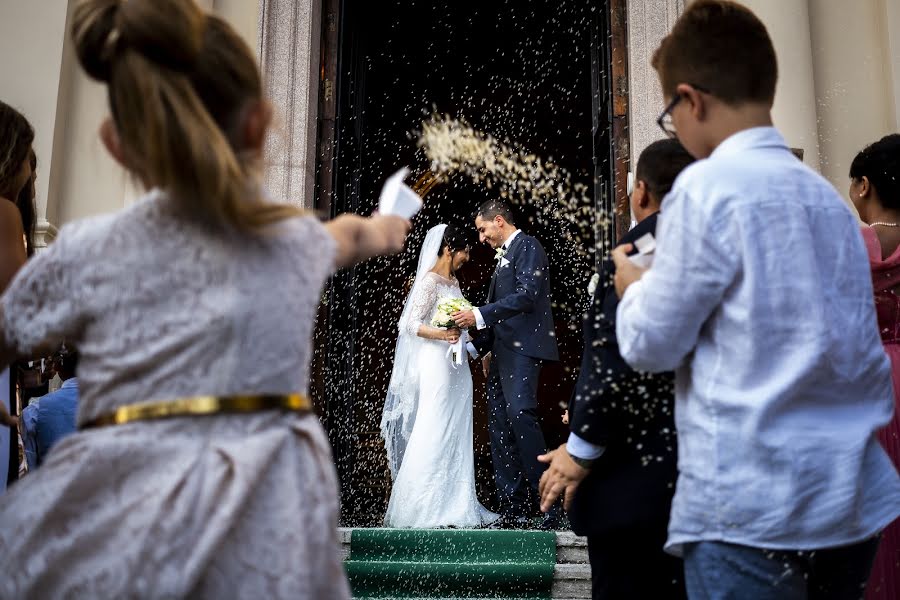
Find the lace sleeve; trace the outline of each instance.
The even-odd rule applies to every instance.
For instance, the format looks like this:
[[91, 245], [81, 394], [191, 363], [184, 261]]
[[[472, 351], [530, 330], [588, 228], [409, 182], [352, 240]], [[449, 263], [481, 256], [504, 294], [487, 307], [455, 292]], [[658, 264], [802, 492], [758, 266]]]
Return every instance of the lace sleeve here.
[[70, 242], [65, 228], [57, 240], [46, 250], [27, 262], [17, 274], [0, 300], [0, 331], [8, 345], [20, 353], [26, 354], [43, 345], [56, 345], [65, 338], [75, 339], [83, 321], [84, 309], [79, 300], [82, 296], [75, 284], [78, 271], [78, 261], [73, 256], [77, 251]]
[[415, 286], [413, 292], [415, 295], [411, 300], [409, 319], [407, 323], [407, 331], [410, 335], [414, 336], [418, 335], [420, 325], [429, 325], [438, 299], [438, 285], [436, 279], [427, 273], [423, 278], [421, 285]]

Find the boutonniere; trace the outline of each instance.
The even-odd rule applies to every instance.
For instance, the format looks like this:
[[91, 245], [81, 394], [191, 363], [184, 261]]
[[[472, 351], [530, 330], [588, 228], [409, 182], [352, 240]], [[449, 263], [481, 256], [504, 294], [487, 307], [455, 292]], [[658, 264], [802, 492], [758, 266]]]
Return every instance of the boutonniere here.
[[494, 259], [499, 261], [500, 260], [505, 257], [508, 251], [507, 249], [501, 246], [502, 247], [497, 248], [495, 252], [495, 256]]

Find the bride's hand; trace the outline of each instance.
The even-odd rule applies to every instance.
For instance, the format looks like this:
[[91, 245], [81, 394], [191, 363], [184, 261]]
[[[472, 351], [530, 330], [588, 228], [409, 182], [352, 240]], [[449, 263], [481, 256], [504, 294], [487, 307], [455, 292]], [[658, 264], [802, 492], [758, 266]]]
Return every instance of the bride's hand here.
[[445, 331], [444, 336], [444, 340], [451, 344], [455, 344], [459, 339], [461, 334], [459, 329], [454, 328], [450, 328]]

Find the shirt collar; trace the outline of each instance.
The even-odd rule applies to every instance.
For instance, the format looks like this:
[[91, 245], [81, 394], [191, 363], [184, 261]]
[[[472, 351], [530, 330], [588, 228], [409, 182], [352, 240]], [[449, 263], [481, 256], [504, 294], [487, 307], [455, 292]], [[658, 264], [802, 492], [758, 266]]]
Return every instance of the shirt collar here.
[[77, 387], [77, 377], [71, 377], [63, 382], [60, 388], [60, 389], [67, 388]]
[[503, 244], [502, 247], [504, 250], [508, 250], [514, 238], [522, 231], [518, 229], [511, 234]]
[[766, 126], [746, 129], [733, 134], [720, 143], [712, 153], [709, 158], [721, 157], [735, 155], [747, 150], [763, 148], [781, 148], [789, 150], [786, 142], [780, 133], [774, 127]]

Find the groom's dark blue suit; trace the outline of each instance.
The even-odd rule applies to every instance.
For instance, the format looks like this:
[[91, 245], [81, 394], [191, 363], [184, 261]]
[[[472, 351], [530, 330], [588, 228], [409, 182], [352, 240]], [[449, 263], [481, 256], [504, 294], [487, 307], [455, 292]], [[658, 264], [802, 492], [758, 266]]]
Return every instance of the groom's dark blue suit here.
[[493, 352], [487, 386], [490, 440], [501, 513], [513, 517], [530, 516], [538, 498], [538, 484], [545, 467], [536, 458], [547, 450], [537, 415], [537, 384], [542, 361], [559, 359], [551, 307], [549, 266], [546, 254], [537, 239], [521, 232], [511, 239], [503, 261], [499, 260], [490, 284], [487, 305], [478, 308], [486, 326], [474, 343], [480, 353]]

